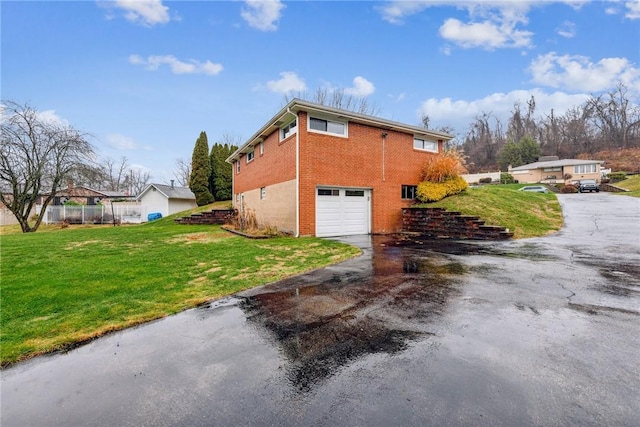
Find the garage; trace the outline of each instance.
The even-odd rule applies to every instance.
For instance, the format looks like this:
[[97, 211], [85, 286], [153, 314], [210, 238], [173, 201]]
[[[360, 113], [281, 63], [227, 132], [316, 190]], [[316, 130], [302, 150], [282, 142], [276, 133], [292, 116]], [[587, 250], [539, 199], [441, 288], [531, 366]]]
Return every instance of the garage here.
[[316, 236], [321, 237], [366, 234], [370, 234], [370, 209], [371, 189], [342, 188], [318, 187], [316, 194]]

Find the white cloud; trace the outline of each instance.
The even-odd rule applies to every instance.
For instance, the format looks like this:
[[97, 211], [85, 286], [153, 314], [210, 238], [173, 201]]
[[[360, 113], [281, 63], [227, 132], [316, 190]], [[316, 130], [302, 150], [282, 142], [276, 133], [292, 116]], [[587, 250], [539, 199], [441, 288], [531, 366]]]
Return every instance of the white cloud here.
[[387, 95], [390, 100], [395, 103], [399, 103], [403, 101], [407, 95], [404, 93], [397, 94], [399, 95], [389, 94]]
[[134, 138], [123, 135], [116, 133], [106, 135], [106, 144], [110, 147], [119, 150], [134, 150], [138, 148]]
[[280, 19], [282, 10], [286, 6], [279, 0], [245, 0], [246, 8], [242, 8], [241, 15], [242, 17], [250, 26], [262, 31], [275, 31], [277, 28], [276, 22]]
[[344, 89], [344, 93], [347, 95], [352, 95], [358, 97], [365, 97], [374, 93], [375, 91], [375, 85], [363, 77], [358, 76], [353, 79], [353, 87]]
[[532, 81], [545, 86], [567, 90], [597, 92], [613, 88], [620, 82], [624, 83], [629, 88], [640, 88], [640, 69], [635, 67], [625, 58], [604, 58], [594, 64], [588, 57], [573, 55], [557, 55], [554, 51], [544, 55], [540, 55], [532, 61], [529, 70], [532, 75]]
[[37, 117], [42, 121], [49, 124], [57, 126], [61, 126], [66, 127], [70, 125], [68, 121], [58, 116], [55, 110], [45, 110], [41, 111], [37, 111]]
[[605, 14], [612, 15], [618, 14], [619, 12], [619, 10], [615, 7], [609, 7], [605, 9]]
[[[417, 0], [413, 1], [393, 0], [378, 9], [383, 19], [394, 24], [402, 24], [405, 18], [423, 11], [429, 8], [447, 6], [465, 10], [469, 17], [464, 20], [452, 17], [445, 19], [439, 30], [440, 36], [451, 43], [466, 48], [482, 48], [490, 50], [501, 48], [531, 48], [533, 44], [533, 33], [522, 28], [528, 24], [528, 13], [532, 6], [538, 7], [554, 3], [562, 3], [579, 10], [587, 0], [519, 0], [515, 1], [493, 0]], [[452, 50], [448, 47], [442, 50], [445, 55], [449, 55]]]
[[567, 38], [572, 38], [575, 36], [576, 32], [576, 27], [574, 23], [569, 21], [564, 21], [559, 28], [556, 29], [557, 33], [561, 36]]
[[437, 99], [432, 97], [422, 103], [416, 115], [418, 120], [424, 115], [429, 116], [432, 126], [436, 127], [443, 126], [451, 126], [458, 132], [464, 133], [476, 117], [485, 113], [490, 114], [499, 119], [505, 127], [514, 105], [517, 101], [523, 105], [534, 95], [537, 114], [549, 114], [553, 108], [555, 114], [560, 115], [569, 109], [582, 104], [591, 96], [587, 94], [569, 94], [562, 92], [547, 93], [540, 89], [531, 90], [516, 90], [506, 93], [495, 93], [480, 99], [470, 101], [464, 100], [454, 100], [450, 98]]
[[627, 11], [625, 15], [626, 18], [631, 19], [640, 19], [640, 0], [633, 0], [631, 1], [626, 1], [625, 4]]
[[487, 21], [479, 22], [464, 23], [454, 18], [450, 18], [441, 26], [439, 32], [441, 37], [464, 48], [471, 48], [478, 47], [492, 50], [492, 49], [508, 47], [527, 47], [531, 45], [531, 40], [533, 33], [526, 31], [522, 31], [515, 29], [514, 23], [499, 23]]
[[291, 92], [304, 92], [307, 88], [305, 83], [303, 79], [297, 76], [295, 72], [286, 71], [280, 73], [281, 78], [278, 80], [272, 80], [267, 82], [267, 88], [272, 91], [278, 93], [285, 95]]
[[163, 5], [161, 0], [116, 0], [112, 7], [114, 7], [125, 10], [125, 18], [131, 22], [147, 26], [152, 26], [158, 24], [164, 24], [170, 21], [169, 8]]
[[202, 62], [191, 59], [187, 62], [181, 61], [172, 55], [161, 55], [149, 56], [145, 59], [138, 55], [129, 55], [129, 63], [136, 65], [143, 65], [146, 69], [154, 71], [164, 64], [169, 66], [174, 74], [196, 74], [217, 75], [223, 70], [223, 66], [220, 64], [214, 63], [208, 60], [206, 62]]

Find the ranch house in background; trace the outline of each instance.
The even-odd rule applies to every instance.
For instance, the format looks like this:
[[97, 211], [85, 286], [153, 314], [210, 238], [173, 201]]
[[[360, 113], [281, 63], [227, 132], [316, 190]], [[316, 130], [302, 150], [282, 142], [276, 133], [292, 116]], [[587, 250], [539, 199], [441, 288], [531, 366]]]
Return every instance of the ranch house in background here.
[[546, 183], [551, 184], [562, 183], [567, 184], [574, 183], [583, 179], [593, 179], [599, 182], [601, 177], [601, 165], [605, 162], [598, 160], [565, 159], [561, 160], [556, 156], [549, 156], [539, 158], [538, 162], [531, 163], [513, 168], [509, 167], [508, 172], [520, 183]]
[[295, 235], [336, 236], [374, 233], [379, 234], [398, 232], [402, 228], [401, 208], [410, 206], [414, 200], [416, 189], [421, 177], [421, 168], [427, 159], [442, 152], [444, 142], [450, 140], [452, 136], [419, 127], [295, 99], [284, 107], [226, 160], [233, 165], [233, 204], [241, 212], [251, 211], [261, 225], [275, 226], [280, 230]]
[[51, 203], [52, 206], [63, 205], [68, 202], [75, 202], [84, 205], [92, 206], [99, 204], [106, 204], [110, 203], [114, 200], [133, 200], [133, 197], [124, 192], [119, 191], [97, 190], [81, 185], [74, 185], [72, 181], [68, 181], [68, 187], [57, 191]]

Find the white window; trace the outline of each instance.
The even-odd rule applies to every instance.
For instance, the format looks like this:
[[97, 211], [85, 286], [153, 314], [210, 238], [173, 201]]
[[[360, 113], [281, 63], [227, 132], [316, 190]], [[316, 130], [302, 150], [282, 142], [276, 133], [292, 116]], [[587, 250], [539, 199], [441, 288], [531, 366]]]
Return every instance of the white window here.
[[328, 120], [312, 117], [310, 117], [309, 124], [309, 130], [312, 131], [327, 133], [343, 136], [347, 136], [347, 124], [343, 122], [334, 121]]
[[279, 139], [283, 140], [285, 139], [291, 135], [297, 132], [297, 120], [293, 120], [292, 122], [282, 128], [281, 129], [281, 138]]
[[575, 165], [574, 168], [574, 173], [584, 174], [587, 173], [595, 173], [597, 170], [597, 164], [586, 164], [584, 165]]
[[259, 146], [259, 150], [261, 157], [264, 153], [264, 142], [260, 142]]
[[414, 138], [414, 149], [422, 150], [437, 153], [438, 151], [438, 142], [436, 141], [432, 141], [418, 138]]
[[238, 175], [240, 172], [240, 161], [238, 160], [236, 160], [236, 171]]
[[248, 163], [252, 161], [254, 159], [255, 155], [255, 149], [248, 153], [247, 152], [246, 158], [246, 162]]
[[266, 198], [266, 187], [261, 187], [260, 190], [260, 196], [261, 200], [265, 200]]

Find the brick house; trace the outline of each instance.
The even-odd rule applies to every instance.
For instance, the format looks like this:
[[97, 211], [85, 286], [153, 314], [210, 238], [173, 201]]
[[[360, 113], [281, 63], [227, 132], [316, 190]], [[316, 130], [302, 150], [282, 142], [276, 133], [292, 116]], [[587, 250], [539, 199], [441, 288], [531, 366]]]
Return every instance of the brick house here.
[[410, 125], [294, 99], [283, 108], [226, 160], [233, 165], [233, 201], [235, 209], [253, 212], [260, 224], [273, 226], [296, 236], [330, 236], [364, 234], [382, 234], [400, 231], [402, 226], [401, 208], [411, 206], [424, 162], [442, 151], [444, 142], [452, 139], [449, 135]]
[[115, 200], [130, 200], [134, 197], [128, 196], [126, 192], [102, 190], [97, 190], [81, 185], [75, 186], [72, 182], [68, 182], [67, 188], [58, 190], [55, 195], [51, 203], [52, 206], [64, 205], [67, 202], [72, 201], [84, 205], [108, 204]]

